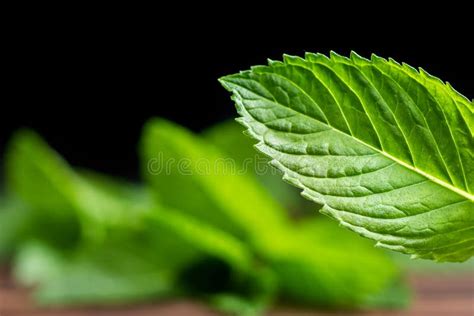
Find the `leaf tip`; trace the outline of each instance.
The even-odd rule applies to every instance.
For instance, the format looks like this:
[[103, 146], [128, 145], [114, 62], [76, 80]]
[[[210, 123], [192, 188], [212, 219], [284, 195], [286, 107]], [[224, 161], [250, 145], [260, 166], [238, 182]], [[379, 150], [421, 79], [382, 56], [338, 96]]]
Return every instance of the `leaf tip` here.
[[273, 66], [281, 65], [282, 63], [283, 62], [279, 61], [268, 58], [267, 61], [268, 66], [272, 67]]
[[321, 53], [317, 53], [305, 52], [305, 59], [310, 62], [315, 62], [323, 60], [329, 60], [329, 57]]
[[393, 58], [391, 57], [388, 58], [388, 63], [396, 66], [399, 67], [401, 66], [401, 64]]
[[290, 60], [295, 57], [291, 55], [285, 53], [285, 54], [282, 55], [283, 61]]
[[353, 50], [351, 50], [350, 53], [350, 59], [355, 62], [369, 62], [371, 61], [366, 58], [365, 58]]
[[372, 62], [377, 63], [377, 62], [382, 63], [387, 63], [387, 60], [384, 58], [379, 56], [374, 53], [372, 53], [370, 59]]
[[232, 88], [230, 87], [228, 79], [229, 79], [231, 75], [227, 75], [219, 78], [217, 80], [226, 90], [231, 91], [232, 91]]
[[344, 62], [350, 61], [350, 59], [344, 56], [339, 54], [333, 50], [331, 50], [329, 54], [331, 59], [335, 61], [346, 61]]

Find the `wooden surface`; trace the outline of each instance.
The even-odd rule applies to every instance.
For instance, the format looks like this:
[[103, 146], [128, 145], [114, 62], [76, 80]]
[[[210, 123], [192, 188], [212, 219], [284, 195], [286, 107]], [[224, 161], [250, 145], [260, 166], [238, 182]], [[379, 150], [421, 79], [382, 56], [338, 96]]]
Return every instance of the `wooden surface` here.
[[[405, 311], [375, 311], [346, 313], [340, 312], [320, 312], [309, 310], [301, 310], [281, 307], [269, 312], [269, 315], [277, 316], [344, 315], [405, 315], [428, 316], [432, 315], [461, 316], [474, 316], [474, 274], [465, 274], [456, 276], [436, 275], [416, 275], [409, 278], [415, 292], [415, 296], [412, 307]], [[197, 316], [218, 315], [201, 303], [189, 301], [175, 301], [152, 304], [107, 309], [103, 308], [69, 309], [43, 309], [36, 307], [29, 297], [27, 290], [18, 288], [8, 276], [6, 269], [1, 269], [0, 274], [0, 316], [114, 316], [181, 316]]]

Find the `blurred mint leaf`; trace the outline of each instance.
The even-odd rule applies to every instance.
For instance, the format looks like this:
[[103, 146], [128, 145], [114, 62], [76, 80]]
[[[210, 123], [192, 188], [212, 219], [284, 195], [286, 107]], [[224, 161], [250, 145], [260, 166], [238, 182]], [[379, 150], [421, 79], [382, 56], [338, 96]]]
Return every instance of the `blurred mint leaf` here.
[[[202, 296], [204, 287], [215, 286], [223, 282], [230, 291], [240, 289], [240, 284], [246, 280], [257, 284], [262, 281], [253, 275], [253, 267], [250, 254], [245, 247], [231, 237], [177, 213], [163, 210], [157, 211], [145, 218], [142, 229], [136, 231], [119, 229], [109, 230], [107, 238], [100, 243], [85, 244], [73, 250], [59, 250], [44, 243], [28, 242], [19, 250], [14, 263], [17, 279], [27, 286], [37, 285], [35, 295], [40, 303], [53, 305], [102, 304], [121, 303], [146, 300], [172, 294], [177, 295], [189, 294], [187, 282], [193, 282], [189, 277], [183, 278], [195, 265], [213, 260], [223, 266], [229, 274], [220, 278], [204, 280], [205, 284], [193, 286]], [[87, 289], [93, 284], [94, 289]], [[239, 295], [247, 295], [244, 291]]]
[[[392, 261], [380, 251], [374, 250], [372, 244], [347, 232], [340, 232], [337, 225], [324, 219], [318, 219], [299, 225], [297, 229], [304, 228], [303, 238], [305, 242], [294, 240], [294, 232], [288, 232], [287, 237], [293, 244], [289, 248], [300, 248], [300, 253], [289, 262], [281, 263], [281, 258], [274, 258], [283, 291], [282, 296], [287, 299], [306, 304], [325, 304], [338, 306], [338, 299], [346, 304], [352, 304], [361, 306], [390, 307], [404, 307], [408, 305], [410, 294], [405, 285], [396, 276], [397, 270]], [[269, 160], [254, 150], [252, 139], [243, 134], [241, 126], [233, 120], [216, 125], [203, 133], [204, 137], [213, 143], [238, 162], [240, 168], [247, 169], [250, 174], [255, 174], [271, 194], [285, 206], [300, 214], [297, 210], [306, 209], [302, 214], [309, 214], [309, 210], [313, 211], [318, 208], [309, 201], [302, 199], [297, 189], [281, 181], [281, 175], [257, 165], [255, 165]], [[337, 261], [342, 254], [344, 264], [339, 263], [334, 266], [335, 273], [338, 277], [331, 280], [321, 280], [326, 275], [317, 267], [321, 264], [331, 265], [332, 260]], [[372, 274], [370, 268], [363, 265], [362, 260], [365, 256], [372, 265], [387, 265], [383, 270]], [[370, 289], [359, 290], [359, 286], [375, 278], [381, 282]], [[332, 254], [321, 257], [326, 248], [332, 248]], [[324, 294], [334, 289], [333, 284], [341, 289], [332, 294]], [[321, 290], [315, 285], [320, 283], [329, 288]], [[347, 253], [346, 249], [355, 247], [356, 251]], [[302, 280], [306, 280], [310, 285], [305, 287]], [[315, 263], [305, 265], [303, 263], [311, 260]], [[351, 267], [347, 268], [347, 259], [351, 261]], [[358, 290], [353, 293], [352, 288], [353, 283]], [[291, 271], [296, 269], [301, 273], [295, 273]], [[360, 269], [354, 269], [352, 265], [356, 265]], [[356, 292], [362, 296], [357, 297]], [[301, 269], [297, 265], [303, 265]]]
[[217, 124], [208, 129], [203, 132], [203, 137], [216, 146], [228, 157], [233, 158], [236, 162], [238, 170], [251, 175], [256, 176], [259, 181], [267, 190], [269, 194], [289, 211], [292, 216], [310, 215], [314, 216], [318, 206], [310, 201], [301, 198], [300, 190], [281, 181], [282, 172], [267, 163], [271, 160], [254, 149], [252, 139], [243, 133], [242, 126], [233, 120]]
[[[216, 261], [229, 273], [220, 280], [204, 280], [198, 289], [203, 290], [208, 284], [219, 287], [216, 283], [226, 283], [227, 289], [239, 291], [242, 282], [259, 283], [260, 279], [254, 276], [253, 256], [242, 242], [222, 231], [171, 209], [166, 209], [157, 205], [144, 188], [89, 171], [75, 171], [35, 134], [31, 132], [21, 132], [12, 140], [8, 154], [8, 170], [10, 189], [36, 211], [33, 230], [29, 240], [39, 240], [51, 250], [61, 254], [62, 260], [55, 260], [56, 264], [46, 264], [49, 270], [56, 271], [54, 277], [40, 269], [19, 269], [21, 279], [39, 282], [38, 297], [44, 302], [69, 304], [102, 302], [120, 296], [122, 300], [144, 298], [145, 294], [134, 289], [137, 271], [133, 265], [121, 266], [117, 274], [104, 275], [108, 283], [87, 295], [83, 289], [85, 284], [80, 283], [81, 278], [87, 278], [85, 266], [97, 273], [103, 270], [105, 258], [131, 261], [133, 257], [139, 257], [149, 263], [158, 275], [166, 274], [170, 285], [184, 293], [190, 288], [182, 277], [202, 262]], [[75, 245], [62, 250], [56, 247], [54, 241], [63, 239], [63, 234], [50, 230], [50, 226], [54, 227], [58, 218], [69, 218], [80, 224], [83, 234], [79, 234], [80, 241]], [[19, 267], [24, 266], [32, 256], [20, 256], [16, 262]], [[114, 290], [113, 283], [125, 282], [123, 291]], [[46, 202], [37, 194], [36, 187], [42, 187]], [[50, 232], [51, 238], [42, 238], [41, 229]], [[44, 252], [39, 258], [59, 258]], [[64, 285], [78, 283], [76, 288], [68, 290]], [[104, 253], [99, 263], [95, 260], [100, 252]], [[59, 225], [67, 230], [74, 226]], [[36, 217], [43, 219], [36, 223]], [[119, 278], [120, 273], [124, 279]]]
[[22, 243], [32, 238], [39, 239], [49, 243], [55, 247], [64, 249], [76, 246], [79, 240], [79, 228], [77, 222], [72, 218], [68, 216], [44, 216], [48, 214], [31, 207], [20, 200], [11, 196], [8, 196], [0, 202], [0, 221], [1, 225], [0, 234], [0, 260], [8, 261]]
[[89, 185], [93, 185], [98, 190], [114, 197], [114, 199], [123, 199], [124, 204], [136, 203], [142, 205], [155, 205], [153, 198], [148, 189], [148, 188], [138, 183], [130, 182], [126, 180], [106, 175], [101, 173], [86, 169], [76, 169], [75, 170]]
[[[328, 306], [343, 306], [350, 307], [367, 305], [369, 300], [391, 287], [400, 276], [400, 272], [389, 256], [382, 251], [373, 247], [371, 242], [345, 231], [341, 232], [337, 224], [323, 218], [315, 218], [301, 222], [285, 235], [285, 238], [279, 238], [277, 243], [269, 244], [267, 257], [271, 262], [279, 279], [279, 284], [281, 288], [281, 298], [288, 301], [311, 305]], [[404, 306], [406, 301], [399, 300], [399, 305]]]
[[144, 177], [150, 185], [160, 202], [201, 220], [230, 233], [242, 240], [249, 241], [255, 247], [263, 235], [275, 234], [286, 223], [285, 212], [259, 184], [254, 178], [244, 174], [240, 174], [236, 168], [236, 161], [223, 155], [216, 147], [181, 127], [165, 120], [155, 119], [146, 124], [141, 141], [140, 150], [142, 161], [142, 169]]
[[374, 56], [369, 60], [352, 53], [348, 59], [333, 52], [329, 56], [307, 53], [304, 58], [285, 56], [283, 61], [270, 61], [268, 66], [259, 66], [219, 79], [223, 86], [232, 93], [242, 123], [253, 138], [259, 142], [257, 148], [272, 159], [272, 163], [284, 173], [284, 179], [303, 190], [303, 196], [323, 206], [321, 212], [337, 220], [341, 225], [378, 242], [377, 246], [409, 254], [416, 258], [461, 262], [470, 258], [474, 253], [474, 120], [473, 103], [437, 78], [408, 66]]
[[[171, 210], [156, 210], [143, 217], [139, 228], [110, 228], [107, 232], [107, 237], [100, 242], [90, 243], [83, 243], [76, 249], [60, 250], [42, 242], [45, 247], [30, 247], [30, 243], [26, 242], [26, 246], [21, 249], [15, 261], [18, 279], [26, 285], [37, 285], [36, 296], [41, 303], [48, 304], [102, 304], [138, 301], [160, 296], [155, 285], [145, 282], [148, 275], [159, 279], [150, 278], [149, 282], [156, 281], [159, 290], [163, 284], [157, 281], [161, 278], [166, 279], [166, 287], [175, 294], [186, 294], [189, 287], [185, 282], [192, 282], [191, 278], [183, 278], [187, 271], [200, 263], [212, 259], [229, 271], [223, 278], [207, 279], [203, 286], [220, 286], [214, 284], [225, 283], [229, 291], [240, 289], [240, 284], [246, 280], [256, 284], [262, 281], [253, 274], [254, 268], [251, 255], [243, 244], [226, 234]], [[87, 290], [92, 281], [95, 290]], [[115, 262], [120, 262], [119, 266], [114, 271]], [[194, 283], [193, 288], [204, 290]], [[244, 291], [239, 295], [247, 295]]]
[[259, 280], [259, 282], [248, 282], [241, 284], [242, 291], [248, 295], [237, 295], [234, 293], [223, 291], [210, 297], [210, 303], [217, 309], [229, 315], [262, 315], [274, 301], [278, 290], [276, 280], [276, 275], [271, 267], [260, 266], [251, 272], [251, 279]]
[[[317, 221], [308, 228], [309, 224], [293, 227], [279, 207], [274, 207], [275, 203], [253, 180], [253, 176], [236, 174], [223, 169], [219, 163], [224, 155], [200, 138], [183, 129], [163, 120], [157, 120], [148, 124], [145, 130], [141, 148], [145, 175], [161, 201], [204, 221], [231, 232], [244, 241], [247, 235], [255, 236], [250, 240], [259, 256], [269, 263], [271, 268], [275, 270], [281, 296], [285, 299], [316, 305], [339, 306], [363, 306], [369, 298], [385, 290], [399, 277], [399, 272], [389, 257], [379, 250], [373, 248], [371, 243], [349, 233], [340, 235], [336, 225], [331, 225], [324, 221]], [[158, 163], [159, 170], [152, 170], [149, 162]], [[259, 203], [253, 202], [257, 199], [256, 194], [261, 195]]]
[[151, 198], [149, 205], [143, 201], [139, 203], [130, 197], [136, 193], [123, 192], [119, 195], [105, 188], [104, 181], [92, 180], [92, 176], [84, 177], [76, 172], [53, 150], [38, 135], [31, 131], [24, 130], [17, 133], [10, 142], [6, 155], [7, 189], [37, 213], [36, 217], [45, 222], [52, 222], [47, 227], [63, 227], [62, 231], [65, 235], [72, 234], [71, 239], [78, 238], [78, 235], [93, 240], [98, 240], [104, 237], [107, 227], [116, 226], [133, 226], [140, 216], [151, 208]]
[[[248, 271], [252, 268], [252, 256], [245, 245], [230, 235], [195, 219], [170, 209], [164, 209], [162, 210], [156, 210], [152, 215], [148, 216], [144, 219], [145, 231], [150, 231], [154, 235], [147, 237], [156, 242], [156, 251], [163, 254], [163, 258], [169, 262], [180, 256], [181, 253], [196, 253], [194, 256], [218, 258], [227, 264], [232, 268], [241, 272]], [[180, 265], [185, 266], [190, 262], [185, 262]], [[176, 268], [176, 263], [172, 265]]]
[[33, 220], [32, 211], [22, 203], [19, 201], [10, 197], [1, 197], [0, 200], [0, 263], [9, 259], [19, 245], [26, 237], [29, 233], [29, 228], [31, 225]]
[[16, 259], [15, 270], [16, 278], [26, 285], [36, 285], [35, 297], [40, 304], [53, 305], [109, 304], [142, 301], [147, 299], [168, 296], [174, 291], [173, 284], [164, 270], [159, 270], [154, 262], [150, 262], [139, 253], [134, 253], [132, 249], [108, 248], [84, 249], [78, 252], [66, 255], [42, 243], [31, 242], [23, 246]]
[[43, 140], [35, 132], [28, 130], [21, 130], [14, 135], [11, 139], [5, 154], [6, 158], [6, 168], [7, 188], [17, 194], [24, 202], [33, 206], [38, 209], [58, 214], [55, 215], [63, 216], [65, 211], [74, 208], [77, 199], [75, 189], [76, 176], [63, 159], [58, 154], [51, 150]]

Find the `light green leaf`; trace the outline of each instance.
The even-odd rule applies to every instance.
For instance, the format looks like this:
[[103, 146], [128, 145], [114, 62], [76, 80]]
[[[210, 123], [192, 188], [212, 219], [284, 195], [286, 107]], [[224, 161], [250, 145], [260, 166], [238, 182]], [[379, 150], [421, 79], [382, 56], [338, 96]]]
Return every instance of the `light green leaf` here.
[[[169, 264], [183, 253], [194, 252], [198, 260], [203, 258], [210, 257], [217, 258], [228, 264], [231, 268], [242, 272], [250, 270], [252, 266], [252, 256], [245, 245], [230, 235], [224, 232], [183, 214], [175, 210], [169, 209], [157, 210], [151, 215], [144, 218], [145, 231], [151, 232], [154, 236], [149, 237], [152, 241], [155, 237], [155, 249], [151, 247], [150, 251], [155, 251], [160, 254], [169, 267], [176, 268], [176, 264]], [[187, 259], [182, 265], [183, 267], [193, 261]]]
[[[34, 216], [30, 223], [31, 234], [24, 237], [38, 239], [54, 247], [53, 241], [67, 239], [68, 234], [73, 234], [78, 240], [78, 244], [68, 244], [67, 251], [72, 252], [84, 247], [118, 248], [130, 243], [129, 248], [143, 256], [154, 255], [151, 259], [157, 267], [169, 270], [177, 275], [194, 264], [211, 257], [222, 262], [230, 268], [233, 273], [246, 273], [251, 270], [252, 257], [246, 246], [235, 238], [216, 228], [186, 216], [174, 210], [162, 207], [156, 204], [144, 188], [88, 171], [76, 172], [37, 135], [29, 131], [22, 131], [14, 137], [8, 150], [7, 171], [9, 188], [33, 210]], [[81, 224], [81, 232], [77, 232], [77, 223]], [[119, 236], [120, 242], [112, 241]]]
[[[19, 245], [20, 252], [15, 261], [18, 278], [26, 285], [37, 285], [36, 298], [44, 304], [63, 304], [118, 303], [128, 301], [137, 301], [174, 293], [187, 293], [192, 290], [204, 292], [210, 287], [225, 287], [236, 294], [247, 298], [243, 283], [255, 286], [265, 281], [254, 272], [259, 270], [254, 264], [253, 255], [241, 241], [223, 231], [177, 211], [157, 205], [145, 188], [89, 171], [75, 171], [37, 135], [28, 131], [22, 131], [12, 140], [8, 153], [8, 167], [7, 171], [10, 190], [23, 200], [32, 211], [28, 221], [28, 233], [21, 237], [26, 246]], [[212, 272], [206, 270], [218, 265], [224, 273], [220, 278], [190, 281], [192, 276]], [[67, 239], [68, 234], [72, 234], [78, 238], [76, 243], [60, 247], [54, 242]], [[14, 245], [9, 232], [4, 240], [8, 249]], [[92, 277], [94, 281], [94, 289], [89, 289]], [[81, 233], [75, 228], [79, 222], [81, 226]], [[70, 220], [64, 223], [63, 218]]]
[[305, 59], [286, 55], [283, 62], [270, 61], [269, 66], [257, 66], [247, 71], [219, 79], [225, 88], [231, 91], [243, 124], [248, 128], [248, 133], [259, 141], [257, 148], [272, 158], [272, 163], [286, 174], [283, 179], [303, 189], [304, 196], [323, 206], [321, 212], [336, 219], [344, 226], [362, 235], [377, 241], [377, 246], [411, 254], [416, 257], [445, 261], [464, 261], [474, 254], [474, 105], [448, 85], [422, 71], [374, 56], [369, 61], [353, 53], [349, 59], [331, 52], [330, 58], [320, 54], [307, 54]]
[[203, 137], [218, 147], [224, 153], [236, 161], [238, 170], [242, 170], [242, 172], [256, 177], [259, 181], [267, 190], [269, 194], [289, 211], [292, 216], [313, 215], [318, 208], [314, 203], [305, 199], [301, 199], [299, 189], [288, 185], [281, 181], [281, 171], [268, 165], [269, 158], [259, 152], [254, 150], [252, 139], [244, 134], [240, 125], [233, 120], [217, 124], [204, 131]]
[[[159, 298], [163, 296], [189, 294], [189, 288], [198, 289], [201, 294], [210, 286], [219, 287], [225, 285], [230, 290], [239, 290], [243, 282], [258, 284], [262, 280], [253, 273], [252, 256], [242, 244], [226, 234], [173, 211], [160, 210], [143, 219], [143, 227], [138, 230], [110, 230], [106, 239], [101, 243], [83, 245], [75, 249], [61, 250], [43, 242], [31, 241], [25, 243], [19, 250], [14, 261], [15, 276], [23, 285], [36, 286], [35, 297], [40, 303], [49, 305], [106, 304], [120, 304]], [[219, 278], [187, 284], [197, 280], [196, 275], [193, 280], [191, 273], [206, 273], [202, 263], [215, 263], [209, 269], [217, 265], [225, 271]], [[210, 275], [217, 275], [217, 271], [206, 271]], [[236, 295], [246, 296], [246, 292], [236, 292]], [[90, 283], [94, 284], [93, 290]]]
[[[267, 248], [268, 252], [265, 257], [269, 258], [277, 274], [283, 300], [309, 305], [328, 306], [341, 306], [350, 307], [376, 304], [375, 299], [379, 297], [399, 279], [401, 273], [389, 256], [379, 249], [374, 248], [371, 242], [348, 232], [338, 229], [337, 224], [323, 218], [316, 218], [306, 220], [298, 224], [281, 239]], [[397, 296], [393, 298], [393, 305], [403, 306], [406, 304], [406, 297]]]
[[[164, 296], [195, 294], [205, 295], [208, 288], [224, 288], [246, 298], [248, 294], [242, 284], [257, 285], [264, 282], [263, 278], [254, 272], [255, 268], [251, 254], [244, 245], [227, 234], [171, 210], [155, 210], [152, 214], [144, 216], [141, 229], [110, 229], [104, 242], [83, 244], [75, 249], [60, 250], [44, 242], [26, 242], [19, 250], [14, 262], [16, 278], [23, 284], [29, 286], [36, 285], [35, 296], [40, 303], [49, 305], [110, 304], [141, 301]], [[217, 278], [200, 280], [201, 274], [206, 274]], [[216, 266], [221, 268], [222, 275], [217, 271]], [[95, 288], [89, 288], [92, 281]]]
[[67, 255], [43, 243], [35, 242], [29, 242], [21, 248], [16, 258], [14, 272], [18, 281], [25, 285], [36, 286], [34, 296], [39, 303], [49, 305], [114, 304], [141, 301], [148, 299], [168, 296], [176, 291], [171, 277], [166, 270], [159, 269], [155, 263], [141, 253], [133, 252], [137, 249], [119, 248], [87, 249]]
[[27, 130], [22, 130], [14, 135], [11, 141], [6, 154], [6, 172], [8, 189], [26, 204], [37, 212], [40, 219], [63, 222], [63, 232], [74, 232], [78, 230], [74, 226], [80, 225], [80, 231], [86, 238], [98, 240], [104, 237], [107, 227], [116, 226], [122, 226], [127, 227], [135, 225], [141, 214], [150, 210], [152, 204], [144, 202], [137, 203], [135, 191], [129, 190], [120, 195], [107, 188], [105, 184], [90, 176], [83, 176], [76, 172], [52, 149], [34, 132]]
[[31, 225], [33, 218], [31, 210], [19, 201], [8, 197], [1, 197], [0, 200], [0, 264], [4, 260], [9, 259], [23, 239], [29, 234], [28, 229]]
[[61, 212], [74, 207], [75, 200], [73, 187], [74, 187], [75, 176], [73, 172], [62, 158], [49, 148], [45, 142], [35, 133], [29, 130], [21, 130], [14, 135], [10, 141], [5, 155], [7, 188], [27, 203], [32, 205], [36, 208], [50, 212]]
[[160, 203], [173, 208], [232, 234], [242, 240], [249, 241], [253, 248], [257, 246], [265, 238], [272, 238], [286, 223], [285, 212], [258, 183], [253, 177], [239, 173], [234, 160], [221, 153], [216, 147], [181, 127], [165, 120], [156, 119], [149, 122], [145, 127], [141, 142], [141, 151], [143, 174], [157, 196]]
[[[285, 216], [280, 216], [282, 211], [266, 194], [259, 186], [254, 184], [253, 177], [222, 172], [222, 169], [214, 169], [223, 155], [212, 146], [200, 138], [181, 128], [165, 121], [156, 121], [147, 125], [142, 146], [145, 162], [154, 161], [152, 157], [159, 157], [163, 166], [169, 163], [170, 168], [155, 173], [147, 167], [144, 172], [162, 202], [173, 206], [185, 213], [224, 229], [231, 225], [230, 231], [245, 238], [252, 235], [250, 242], [257, 254], [275, 270], [280, 293], [283, 299], [308, 304], [334, 306], [341, 304], [348, 306], [363, 306], [367, 300], [391, 285], [398, 276], [398, 271], [391, 260], [385, 254], [360, 238], [349, 233], [337, 235], [337, 225], [329, 226], [322, 222], [308, 230], [304, 224], [294, 227]], [[199, 168], [208, 163], [211, 168], [208, 173], [201, 173]], [[170, 167], [180, 161], [186, 161], [187, 168]], [[199, 199], [195, 200], [193, 191], [199, 192]], [[349, 268], [346, 262], [352, 262]]]

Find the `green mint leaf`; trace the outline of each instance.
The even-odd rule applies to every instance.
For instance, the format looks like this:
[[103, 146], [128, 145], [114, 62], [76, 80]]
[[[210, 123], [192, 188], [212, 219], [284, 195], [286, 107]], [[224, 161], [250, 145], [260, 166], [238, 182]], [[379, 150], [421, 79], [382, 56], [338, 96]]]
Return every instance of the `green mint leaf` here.
[[10, 141], [6, 154], [6, 172], [7, 188], [14, 193], [25, 202], [39, 209], [50, 212], [62, 212], [68, 209], [74, 208], [75, 199], [74, 194], [75, 177], [73, 172], [62, 158], [52, 150], [48, 146], [35, 132], [28, 130], [21, 130], [14, 135]]
[[[244, 245], [231, 236], [172, 210], [156, 210], [143, 218], [143, 226], [139, 229], [109, 229], [106, 239], [99, 243], [87, 243], [73, 249], [62, 250], [43, 242], [28, 241], [20, 247], [14, 261], [15, 275], [22, 284], [30, 286], [36, 285], [35, 297], [40, 303], [49, 305], [110, 304], [141, 301], [171, 295], [190, 294], [189, 288], [196, 288], [203, 292], [208, 286], [226, 286], [227, 289], [245, 297], [245, 292], [239, 292], [242, 282], [257, 284], [264, 282], [261, 276], [255, 273], [251, 255]], [[204, 273], [203, 264], [210, 262], [224, 270], [222, 277], [195, 284], [197, 276], [191, 277], [190, 273]], [[94, 290], [89, 289], [91, 280], [94, 280]], [[216, 275], [217, 271], [207, 271], [208, 275]]]
[[269, 194], [289, 211], [291, 215], [298, 216], [312, 214], [317, 209], [315, 204], [310, 201], [301, 198], [299, 189], [288, 185], [281, 180], [282, 172], [275, 168], [268, 166], [268, 157], [253, 149], [253, 140], [242, 133], [242, 127], [236, 122], [232, 120], [217, 124], [208, 129], [203, 132], [203, 137], [216, 146], [223, 152], [236, 161], [238, 167], [246, 171], [246, 173], [257, 177], [262, 186], [266, 188]]
[[0, 263], [9, 259], [10, 259], [16, 248], [24, 239], [29, 233], [29, 228], [32, 224], [34, 219], [31, 210], [19, 201], [10, 197], [0, 197]]
[[12, 193], [37, 213], [37, 217], [45, 221], [54, 221], [58, 222], [57, 228], [62, 227], [65, 234], [80, 231], [88, 238], [98, 240], [104, 237], [107, 227], [116, 226], [132, 227], [140, 217], [140, 213], [146, 213], [151, 208], [150, 203], [143, 202], [137, 203], [134, 190], [129, 190], [120, 195], [108, 190], [104, 184], [91, 176], [83, 176], [72, 168], [38, 135], [32, 131], [24, 130], [14, 135], [11, 141], [6, 154], [6, 167], [7, 187]]
[[[341, 231], [336, 224], [320, 218], [316, 218], [290, 229], [284, 236], [286, 248], [275, 252], [270, 251], [265, 257], [277, 268], [282, 297], [287, 300], [291, 299], [294, 303], [338, 305], [341, 301], [359, 306], [402, 307], [407, 305], [409, 294], [405, 286], [397, 278], [398, 272], [393, 262], [382, 251], [374, 249], [370, 241], [361, 238], [347, 231]], [[292, 213], [301, 214], [301, 208], [314, 211], [314, 203], [300, 198], [298, 189], [283, 183], [280, 174], [268, 169], [263, 173], [255, 172], [263, 168], [254, 164], [269, 160], [262, 158], [260, 153], [253, 149], [252, 140], [244, 135], [241, 127], [235, 121], [228, 121], [212, 127], [204, 132], [203, 136], [224, 151], [240, 165], [251, 163], [248, 173], [257, 175], [260, 181], [276, 199], [285, 205]], [[321, 267], [331, 266], [329, 273]], [[385, 299], [385, 293], [390, 293], [390, 299]], [[297, 203], [303, 200], [310, 205]], [[351, 262], [350, 269], [344, 262]], [[326, 278], [331, 278], [331, 282], [326, 282]]]
[[221, 153], [216, 147], [181, 127], [165, 120], [157, 119], [151, 121], [145, 126], [140, 147], [142, 160], [143, 175], [162, 204], [175, 209], [232, 234], [242, 240], [249, 241], [254, 248], [265, 235], [274, 234], [286, 223], [285, 212], [260, 185], [254, 178], [242, 173], [236, 165], [234, 160]]
[[410, 254], [414, 257], [432, 259], [438, 261], [464, 261], [474, 255], [474, 105], [451, 87], [422, 70], [418, 71], [408, 66], [374, 56], [369, 61], [353, 53], [349, 59], [331, 52], [330, 58], [320, 54], [307, 54], [305, 58], [285, 56], [283, 62], [270, 61], [269, 66], [257, 66], [247, 71], [221, 78], [220, 82], [232, 93], [242, 124], [248, 128], [248, 133], [259, 142], [256, 148], [272, 158], [272, 164], [284, 172], [284, 179], [303, 190], [304, 196], [323, 206], [321, 212], [337, 220], [344, 226], [362, 235], [377, 241], [377, 246]]
[[[48, 256], [50, 252], [40, 251], [26, 257], [19, 255], [16, 264], [19, 278], [26, 284], [39, 283], [37, 297], [42, 303], [57, 304], [105, 303], [122, 300], [133, 301], [147, 298], [161, 288], [160, 282], [156, 283], [157, 288], [152, 285], [153, 277], [148, 284], [144, 273], [149, 273], [150, 277], [166, 275], [168, 285], [185, 292], [189, 287], [182, 275], [187, 275], [204, 262], [212, 261], [221, 267], [228, 278], [218, 281], [228, 283], [230, 289], [239, 288], [241, 282], [256, 283], [264, 282], [254, 274], [253, 256], [243, 243], [227, 233], [174, 210], [162, 207], [150, 198], [149, 192], [142, 187], [113, 179], [90, 171], [77, 171], [72, 168], [37, 135], [29, 131], [22, 131], [12, 140], [7, 156], [9, 187], [32, 211], [28, 221], [28, 234], [14, 232], [5, 234], [5, 249], [11, 249], [15, 242], [10, 235], [22, 235], [22, 242], [27, 244], [37, 239], [59, 256]], [[87, 266], [99, 280], [94, 291], [87, 292], [87, 272]], [[116, 258], [124, 263], [114, 271], [103, 271], [108, 265], [106, 258]], [[37, 255], [41, 258], [52, 258], [55, 264], [33, 264], [33, 269], [28, 262]], [[58, 247], [55, 241], [63, 241], [71, 232], [78, 238], [76, 243]], [[8, 210], [4, 212], [8, 219], [14, 212]], [[201, 285], [216, 283], [206, 279]], [[143, 292], [139, 287], [143, 280]], [[150, 269], [144, 269], [144, 264], [148, 265]], [[75, 228], [80, 225], [80, 232]]]
[[[374, 248], [371, 242], [348, 232], [338, 229], [337, 224], [323, 218], [313, 218], [299, 223], [278, 242], [268, 246], [268, 254], [266, 254], [276, 272], [281, 289], [281, 296], [283, 300], [309, 305], [328, 306], [344, 306], [348, 307], [367, 306], [375, 298], [392, 286], [400, 276], [400, 271], [388, 255], [379, 249]], [[405, 305], [405, 300], [394, 297], [394, 304]]]
[[[257, 253], [275, 271], [280, 294], [284, 299], [307, 304], [336, 306], [344, 301], [349, 306], [363, 306], [367, 300], [391, 285], [398, 276], [398, 271], [391, 260], [382, 251], [373, 248], [371, 244], [352, 234], [338, 234], [337, 225], [326, 225], [322, 222], [311, 229], [306, 229], [306, 224], [293, 227], [286, 216], [280, 216], [283, 211], [275, 203], [253, 180], [253, 176], [236, 174], [213, 168], [224, 158], [237, 162], [239, 158], [223, 154], [199, 137], [169, 122], [158, 120], [147, 125], [142, 143], [142, 155], [146, 169], [144, 174], [155, 191], [160, 201], [200, 220], [231, 232], [241, 238], [252, 236], [250, 243]], [[149, 164], [156, 157], [160, 157], [163, 166], [169, 161], [169, 169], [154, 173]], [[177, 163], [185, 160], [187, 168], [179, 169]], [[206, 166], [212, 168], [206, 173], [201, 173], [199, 169]], [[230, 224], [234, 229], [228, 228], [226, 224]], [[347, 262], [352, 262], [349, 269]], [[256, 204], [258, 196], [262, 197]]]
[[46, 305], [118, 304], [122, 304], [167, 296], [175, 292], [173, 280], [166, 270], [160, 269], [142, 253], [128, 248], [126, 244], [124, 247], [87, 249], [68, 254], [63, 253], [43, 243], [30, 241], [21, 247], [16, 258], [14, 272], [16, 277], [23, 285], [36, 286], [34, 296], [39, 303]]

